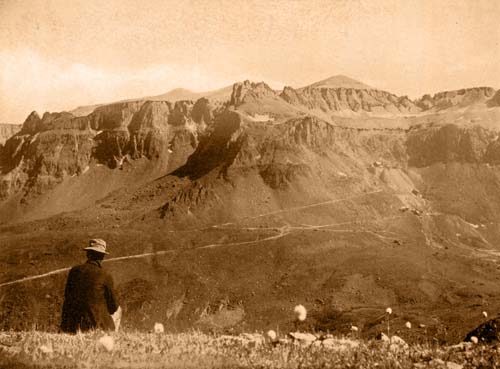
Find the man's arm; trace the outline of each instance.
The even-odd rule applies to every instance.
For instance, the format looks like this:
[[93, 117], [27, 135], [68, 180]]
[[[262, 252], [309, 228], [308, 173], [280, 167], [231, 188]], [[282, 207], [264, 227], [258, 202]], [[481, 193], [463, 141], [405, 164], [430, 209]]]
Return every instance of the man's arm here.
[[61, 330], [64, 332], [71, 332], [75, 329], [72, 315], [73, 313], [73, 306], [74, 302], [73, 300], [74, 280], [75, 272], [73, 268], [69, 272], [65, 288], [64, 296], [64, 300], [62, 309], [61, 324]]
[[109, 274], [106, 279], [105, 290], [105, 297], [108, 311], [110, 315], [114, 314], [117, 310], [119, 305], [117, 301], [116, 296], [114, 292], [114, 285], [112, 277]]

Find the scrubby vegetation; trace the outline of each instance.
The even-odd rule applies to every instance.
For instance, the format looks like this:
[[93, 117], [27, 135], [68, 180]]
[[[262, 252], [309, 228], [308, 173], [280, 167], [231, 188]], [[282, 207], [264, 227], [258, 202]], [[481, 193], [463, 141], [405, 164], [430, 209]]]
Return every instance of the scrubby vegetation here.
[[127, 332], [114, 333], [108, 336], [101, 332], [74, 335], [54, 334], [33, 331], [29, 332], [0, 332], [0, 368], [7, 368], [209, 368], [426, 368], [495, 368], [499, 366], [500, 356], [497, 346], [485, 346], [468, 343], [454, 346], [438, 347], [392, 343], [388, 341], [361, 341], [357, 339], [324, 337], [311, 343], [277, 336], [272, 342], [270, 337], [258, 334], [251, 334], [235, 336], [209, 335], [197, 332], [174, 334]]

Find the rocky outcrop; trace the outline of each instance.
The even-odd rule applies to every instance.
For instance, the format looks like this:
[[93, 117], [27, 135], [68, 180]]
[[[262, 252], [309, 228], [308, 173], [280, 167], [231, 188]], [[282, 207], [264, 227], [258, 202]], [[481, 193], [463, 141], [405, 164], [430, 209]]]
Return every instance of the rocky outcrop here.
[[473, 341], [475, 337], [478, 342], [489, 344], [493, 343], [497, 343], [500, 339], [500, 319], [499, 317], [489, 320], [481, 324], [477, 327], [468, 333], [463, 341], [469, 342]]
[[261, 99], [270, 97], [273, 98], [277, 96], [274, 90], [271, 89], [268, 85], [263, 82], [255, 83], [247, 80], [241, 83], [236, 83], [233, 85], [233, 89], [230, 101], [230, 105], [237, 107], [242, 104], [246, 102], [255, 102]]
[[197, 146], [198, 138], [213, 118], [211, 106], [205, 98], [196, 103], [181, 101], [174, 104], [164, 101], [130, 102], [113, 104], [99, 107], [89, 116], [76, 117], [69, 113], [45, 113], [41, 119], [36, 112], [31, 113], [18, 133], [7, 141], [3, 149], [0, 164], [0, 199], [22, 189], [28, 192], [39, 192], [60, 182], [66, 177], [82, 174], [94, 163], [101, 163], [113, 168], [121, 167], [124, 161], [144, 157], [151, 160], [164, 160], [169, 168], [174, 169], [182, 164]]
[[203, 140], [201, 140], [196, 150], [184, 166], [175, 171], [174, 174], [181, 177], [189, 177], [192, 179], [197, 179], [208, 173], [214, 169], [219, 168], [221, 175], [232, 164], [240, 150], [241, 146], [245, 139], [241, 126], [242, 124], [241, 118], [237, 112], [227, 111], [218, 116], [215, 120], [212, 128]]
[[500, 90], [498, 90], [488, 102], [488, 106], [491, 107], [500, 107]]
[[296, 90], [290, 87], [285, 87], [280, 96], [290, 104], [312, 110], [318, 110], [329, 113], [371, 113], [375, 115], [380, 114], [412, 114], [421, 111], [407, 96], [399, 97], [393, 94], [383, 91], [372, 89], [358, 89], [341, 87], [337, 88], [319, 87], [310, 86], [305, 88]]
[[454, 124], [446, 124], [448, 125], [433, 127], [422, 127], [413, 129], [409, 131], [406, 143], [409, 160], [408, 165], [416, 167], [424, 167], [429, 166], [435, 163], [459, 162], [466, 163], [488, 163], [495, 164], [500, 162], [500, 146], [497, 133], [488, 129], [478, 126], [464, 128]]
[[433, 110], [438, 111], [454, 107], [465, 107], [473, 104], [486, 102], [494, 96], [495, 90], [490, 87], [478, 87], [476, 88], [470, 88], [451, 91], [446, 91], [437, 93], [432, 96], [428, 94], [423, 96], [415, 102], [418, 107], [425, 111], [428, 110]]
[[0, 146], [4, 144], [6, 140], [13, 136], [16, 133], [20, 130], [22, 126], [20, 125], [14, 124], [0, 123]]
[[406, 150], [404, 146], [405, 132], [401, 130], [368, 130], [335, 126], [323, 120], [313, 117], [307, 117], [294, 119], [279, 127], [278, 142], [280, 146], [291, 148], [303, 147], [321, 154], [330, 152], [341, 155], [355, 155], [364, 160], [370, 163], [370, 158], [378, 158], [394, 164], [405, 163], [407, 159], [406, 154]]
[[188, 116], [192, 106], [189, 102], [172, 104], [164, 101], [153, 102], [149, 101], [142, 103], [123, 103], [99, 108], [89, 116], [98, 131], [95, 138], [96, 144], [94, 155], [96, 159], [112, 168], [119, 167], [127, 155], [135, 159], [142, 157], [150, 159], [157, 159], [169, 154], [170, 140], [176, 131], [186, 129], [196, 135], [198, 130]]
[[292, 119], [277, 125], [255, 122], [244, 122], [237, 112], [228, 111], [216, 118], [214, 124], [185, 165], [174, 172], [175, 175], [196, 180], [215, 170], [220, 178], [227, 178], [231, 171], [240, 169], [244, 171], [250, 168], [257, 168], [259, 175], [268, 186], [274, 189], [285, 189], [299, 177], [307, 177], [313, 171], [310, 167], [314, 164], [303, 160], [304, 151], [311, 151], [318, 155], [337, 155], [345, 157], [358, 156], [367, 165], [373, 157], [382, 159], [389, 165], [398, 166], [406, 164], [405, 131], [391, 130], [382, 130], [374, 132], [359, 129], [336, 126], [313, 116]]
[[126, 129], [130, 123], [134, 114], [138, 112], [144, 103], [145, 102], [134, 102], [118, 103], [102, 106], [96, 109], [89, 117], [93, 129], [103, 130]]
[[0, 165], [0, 198], [29, 187], [34, 192], [38, 192], [59, 182], [66, 176], [82, 173], [89, 163], [92, 152], [93, 144], [92, 138], [95, 134], [89, 127], [89, 121], [85, 118], [76, 118], [67, 113], [44, 114], [42, 120], [35, 111], [27, 119], [20, 132], [6, 141], [2, 154]]

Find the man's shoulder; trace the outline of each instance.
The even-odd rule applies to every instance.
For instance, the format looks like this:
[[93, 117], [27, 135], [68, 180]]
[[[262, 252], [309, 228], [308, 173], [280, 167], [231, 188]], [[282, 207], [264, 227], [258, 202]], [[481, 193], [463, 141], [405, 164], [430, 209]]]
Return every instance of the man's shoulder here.
[[112, 280], [111, 274], [108, 273], [102, 266], [95, 264], [91, 262], [85, 262], [85, 263], [77, 265], [72, 267], [70, 271], [70, 275], [78, 274], [82, 274], [90, 276], [96, 276], [94, 277], [100, 276], [106, 279], [106, 280], [110, 279]]
[[77, 265], [76, 265], [72, 267], [71, 266], [70, 273], [70, 274], [78, 271], [82, 269], [83, 264], [79, 264]]
[[96, 272], [104, 272], [101, 267], [92, 263], [86, 262], [84, 262], [84, 263], [73, 266], [70, 270], [70, 272], [74, 271], [78, 271], [89, 270]]

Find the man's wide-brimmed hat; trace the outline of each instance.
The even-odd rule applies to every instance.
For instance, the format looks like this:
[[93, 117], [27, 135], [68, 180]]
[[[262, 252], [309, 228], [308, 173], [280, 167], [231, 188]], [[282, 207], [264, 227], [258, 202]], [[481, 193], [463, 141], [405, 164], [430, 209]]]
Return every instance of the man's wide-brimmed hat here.
[[89, 242], [89, 246], [83, 249], [86, 250], [92, 250], [101, 253], [105, 254], [109, 254], [110, 253], [106, 252], [106, 243], [104, 240], [100, 239], [91, 239]]

